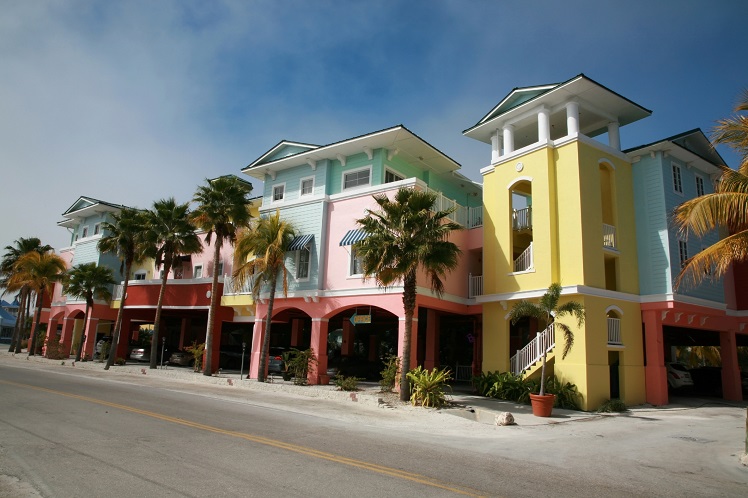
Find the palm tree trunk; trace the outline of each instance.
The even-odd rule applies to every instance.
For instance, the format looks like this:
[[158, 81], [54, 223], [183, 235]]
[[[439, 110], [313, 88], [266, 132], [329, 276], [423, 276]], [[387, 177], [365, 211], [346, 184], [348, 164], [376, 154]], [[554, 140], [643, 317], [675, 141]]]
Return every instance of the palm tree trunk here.
[[26, 289], [22, 287], [20, 293], [19, 305], [18, 312], [16, 316], [16, 322], [10, 346], [7, 352], [14, 352], [15, 354], [16, 344], [20, 342], [21, 332], [21, 326], [26, 297]]
[[31, 333], [30, 340], [30, 344], [28, 350], [28, 356], [34, 356], [36, 348], [36, 337], [40, 324], [39, 324], [43, 302], [44, 289], [42, 288], [37, 298], [37, 307], [36, 316], [33, 329]]
[[403, 340], [403, 355], [401, 363], [400, 386], [400, 401], [408, 401], [410, 397], [410, 392], [407, 374], [411, 368], [410, 362], [411, 346], [411, 334], [416, 301], [416, 275], [415, 271], [411, 271], [404, 277], [403, 298], [403, 302], [405, 317]]
[[163, 300], [165, 293], [168, 277], [168, 273], [171, 269], [171, 261], [165, 261], [163, 268], [163, 275], [157, 306], [151, 343], [150, 362], [150, 369], [157, 369], [158, 343], [161, 315], [162, 311]]
[[269, 352], [270, 337], [271, 329], [272, 315], [276, 290], [276, 286], [278, 274], [277, 268], [273, 273], [272, 280], [270, 287], [270, 294], [268, 304], [268, 308], [260, 358], [260, 364], [258, 370], [258, 381], [263, 383], [266, 379], [265, 375], [267, 364], [267, 360]]
[[205, 350], [204, 375], [211, 376], [213, 372], [212, 364], [213, 346], [213, 330], [215, 322], [215, 313], [217, 305], [218, 270], [218, 263], [223, 240], [221, 237], [216, 237], [213, 259], [213, 275], [211, 289], [211, 295], [208, 315], [205, 344]]
[[542, 360], [541, 374], [541, 378], [539, 394], [541, 396], [545, 395], [545, 381], [546, 361], [547, 351], [544, 349]]
[[129, 278], [132, 262], [128, 260], [125, 265], [125, 276], [123, 286], [122, 295], [116, 321], [112, 339], [112, 344], [106, 364], [104, 368], [105, 370], [109, 370], [113, 363], [118, 350], [119, 340], [121, 333], [121, 329], [126, 298]]
[[83, 329], [81, 333], [81, 339], [79, 343], [76, 355], [75, 361], [79, 361], [81, 360], [84, 344], [87, 338], [88, 325], [89, 311], [89, 305], [87, 300], [84, 319]]
[[26, 298], [24, 301], [23, 307], [20, 309], [21, 313], [21, 322], [19, 330], [19, 335], [15, 347], [15, 354], [20, 354], [22, 349], [21, 345], [25, 331], [27, 319], [29, 315], [29, 307], [31, 299], [31, 289], [27, 287], [26, 290]]

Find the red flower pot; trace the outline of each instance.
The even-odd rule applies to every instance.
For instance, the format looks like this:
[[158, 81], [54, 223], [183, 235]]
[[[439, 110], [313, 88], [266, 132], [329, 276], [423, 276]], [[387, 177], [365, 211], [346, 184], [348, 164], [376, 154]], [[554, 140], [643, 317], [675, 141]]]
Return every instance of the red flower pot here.
[[555, 400], [555, 395], [551, 394], [540, 395], [530, 394], [530, 397], [533, 415], [540, 417], [547, 417], [551, 416], [552, 410]]

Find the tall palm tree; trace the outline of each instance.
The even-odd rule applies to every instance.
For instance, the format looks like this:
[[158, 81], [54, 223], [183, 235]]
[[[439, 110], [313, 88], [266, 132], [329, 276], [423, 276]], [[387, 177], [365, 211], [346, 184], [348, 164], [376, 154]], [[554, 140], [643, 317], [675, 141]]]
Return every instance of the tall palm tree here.
[[[724, 275], [733, 263], [748, 261], [748, 116], [737, 114], [732, 117], [720, 120], [714, 130], [712, 136], [712, 145], [725, 144], [734, 149], [741, 161], [738, 170], [733, 170], [725, 166], [720, 166], [722, 173], [714, 193], [700, 196], [685, 202], [676, 208], [674, 214], [674, 225], [684, 234], [691, 232], [697, 237], [701, 237], [715, 229], [724, 229], [728, 235], [685, 261], [684, 265], [674, 284], [676, 290], [684, 281], [696, 286], [706, 278], [717, 279]], [[735, 113], [748, 111], [748, 91], [745, 91], [735, 109]]]
[[[94, 303], [94, 299], [105, 300], [109, 300], [111, 296], [110, 288], [116, 284], [114, 279], [112, 270], [106, 267], [98, 266], [94, 263], [83, 263], [75, 266], [69, 270], [63, 284], [63, 292], [68, 295], [84, 299], [86, 303], [84, 319], [84, 326], [79, 345], [76, 354], [76, 361], [80, 361], [88, 327], [89, 314]], [[113, 352], [110, 356], [114, 356]]]
[[[18, 259], [24, 255], [31, 252], [44, 253], [52, 251], [52, 247], [48, 245], [42, 245], [40, 239], [35, 237], [28, 238], [19, 238], [14, 242], [15, 246], [6, 246], [4, 255], [0, 263], [0, 286], [7, 289], [8, 281], [14, 272], [14, 266]], [[19, 312], [17, 317], [16, 324], [10, 346], [8, 352], [14, 351], [20, 354], [20, 345], [21, 335], [26, 319], [27, 309], [31, 291], [28, 287], [23, 287], [19, 289]]]
[[[270, 342], [271, 322], [278, 277], [282, 276], [282, 288], [285, 297], [288, 290], [288, 271], [285, 264], [286, 253], [297, 232], [291, 223], [281, 220], [279, 210], [273, 215], [260, 218], [252, 229], [245, 229], [239, 233], [236, 244], [235, 258], [237, 262], [245, 262], [237, 267], [234, 272], [234, 277], [238, 286], [242, 286], [249, 280], [253, 278], [252, 285], [254, 295], [258, 296], [263, 285], [269, 285], [268, 309], [265, 321], [265, 329], [260, 356], [260, 366], [258, 372], [258, 382], [264, 382]], [[254, 257], [247, 261], [250, 256]]]
[[369, 236], [354, 246], [362, 261], [362, 269], [365, 279], [373, 276], [379, 286], [388, 287], [398, 281], [403, 281], [403, 303], [405, 318], [400, 379], [400, 400], [407, 401], [410, 395], [407, 374], [410, 369], [411, 342], [410, 338], [417, 297], [417, 272], [419, 268], [425, 271], [430, 281], [431, 290], [440, 296], [445, 288], [441, 279], [458, 265], [458, 259], [461, 252], [457, 245], [448, 240], [449, 234], [463, 227], [447, 219], [453, 210], [432, 211], [437, 194], [401, 187], [391, 200], [384, 194], [372, 196], [380, 209], [376, 211], [367, 210], [365, 217], [356, 221]]
[[[559, 306], [562, 287], [559, 283], [552, 283], [537, 304], [526, 300], [518, 301], [511, 309], [509, 315], [512, 324], [516, 324], [519, 319], [526, 317], [534, 318], [544, 323], [546, 327], [555, 324], [555, 328], [561, 329], [564, 335], [564, 347], [562, 351], [562, 360], [570, 351], [574, 342], [573, 332], [569, 326], [561, 322], [556, 322], [556, 319], [568, 315], [576, 317], [578, 328], [584, 323], [585, 317], [584, 305], [576, 301], [569, 301]], [[540, 392], [541, 396], [545, 394], [545, 381], [546, 351], [543, 351]]]
[[129, 280], [133, 264], [143, 259], [143, 240], [142, 233], [146, 219], [144, 211], [130, 208], [124, 208], [119, 213], [112, 214], [112, 222], [102, 222], [103, 237], [98, 241], [98, 250], [103, 253], [115, 253], [121, 263], [119, 271], [123, 276], [123, 283], [122, 296], [113, 333], [111, 352], [105, 366], [105, 371], [111, 367], [115, 358], [121, 335], [121, 330]]
[[156, 268], [162, 268], [161, 284], [157, 306], [151, 343], [150, 368], [154, 370], [157, 366], [157, 354], [159, 343], [160, 322], [164, 297], [169, 273], [172, 269], [181, 267], [182, 262], [181, 257], [202, 252], [202, 246], [198, 237], [195, 233], [195, 227], [190, 220], [189, 203], [178, 204], [173, 197], [154, 202], [153, 208], [146, 213], [147, 221], [144, 235], [149, 255], [154, 257], [156, 262]]
[[53, 252], [40, 253], [32, 251], [20, 257], [14, 265], [14, 271], [8, 282], [8, 290], [18, 290], [25, 286], [37, 295], [37, 306], [35, 324], [32, 332], [28, 349], [28, 356], [34, 356], [36, 346], [36, 337], [40, 324], [41, 312], [45, 292], [51, 293], [54, 283], [62, 279], [66, 269], [66, 262]]
[[233, 176], [226, 176], [211, 180], [206, 180], [206, 185], [199, 186], [192, 200], [199, 204], [192, 214], [192, 219], [198, 228], [206, 232], [205, 241], [209, 245], [214, 235], [213, 271], [210, 303], [207, 324], [205, 346], [206, 360], [204, 364], [204, 375], [208, 376], [212, 375], [213, 329], [215, 322], [215, 313], [218, 303], [218, 271], [220, 254], [225, 241], [232, 245], [236, 242], [237, 230], [247, 226], [251, 217], [248, 208], [249, 201], [248, 196], [252, 189], [252, 185]]

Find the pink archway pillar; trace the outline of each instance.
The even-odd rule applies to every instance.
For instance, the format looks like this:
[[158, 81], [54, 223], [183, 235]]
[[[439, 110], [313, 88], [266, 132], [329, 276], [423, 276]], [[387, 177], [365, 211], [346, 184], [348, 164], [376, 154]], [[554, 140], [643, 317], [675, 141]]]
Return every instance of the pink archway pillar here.
[[329, 377], [327, 376], [328, 360], [327, 350], [328, 332], [328, 319], [312, 318], [311, 341], [310, 339], [311, 347], [317, 357], [317, 363], [311, 367], [308, 376], [308, 382], [313, 385], [320, 384], [325, 384], [329, 383]]
[[646, 363], [645, 371], [646, 393], [646, 401], [653, 405], [664, 405], [669, 403], [668, 392], [667, 375], [664, 363], [664, 349], [662, 323], [659, 310], [647, 310], [642, 313], [643, 317], [645, 332], [645, 339]]
[[737, 355], [736, 334], [736, 330], [720, 331], [720, 348], [722, 363], [722, 375], [723, 395], [724, 399], [732, 401], [741, 401], [743, 400], [739, 365]]
[[52, 341], [56, 341], [57, 339], [56, 333], [59, 319], [56, 317], [50, 317], [47, 330], [46, 336], [46, 340], [44, 346], [43, 353], [46, 357], [47, 351], [47, 345]]
[[61, 350], [70, 353], [72, 346], [73, 337], [74, 331], [74, 327], [76, 319], [72, 316], [68, 316], [63, 319], [63, 329], [61, 339]]
[[[255, 323], [252, 341], [249, 370], [249, 378], [254, 379], [258, 378], [261, 351], [263, 340], [265, 333], [265, 321], [258, 319]], [[267, 365], [265, 365], [265, 371], [267, 375]]]
[[88, 323], [85, 329], [86, 338], [85, 339], [86, 341], [84, 347], [83, 356], [93, 358], [95, 346], [96, 333], [99, 319], [97, 318], [89, 317]]

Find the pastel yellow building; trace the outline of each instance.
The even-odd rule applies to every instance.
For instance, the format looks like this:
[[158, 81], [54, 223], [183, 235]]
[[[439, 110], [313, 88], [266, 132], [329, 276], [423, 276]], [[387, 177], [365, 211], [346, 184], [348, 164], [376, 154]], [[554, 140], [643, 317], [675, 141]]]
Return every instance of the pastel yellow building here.
[[[582, 75], [562, 83], [514, 90], [471, 129], [465, 130], [465, 135], [492, 145], [492, 164], [482, 169], [484, 193], [483, 295], [476, 299], [484, 305], [483, 371], [512, 371], [537, 376], [538, 345], [544, 325], [525, 320], [512, 326], [506, 314], [519, 299], [538, 299], [554, 281], [563, 285], [562, 300], [572, 299], [585, 305], [586, 321], [580, 329], [572, 321], [567, 322], [575, 331], [574, 347], [564, 360], [552, 345], [549, 354], [551, 371], [562, 381], [576, 384], [581, 394], [581, 408], [591, 411], [608, 399], [620, 397], [628, 406], [645, 402], [643, 352], [631, 162], [620, 149], [619, 127], [648, 116], [651, 112]], [[537, 351], [528, 358], [526, 348]], [[607, 137], [606, 143], [593, 139]]]

